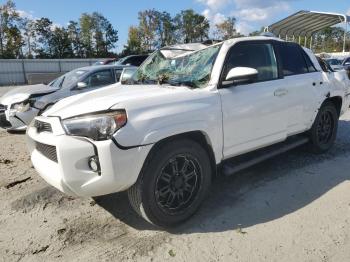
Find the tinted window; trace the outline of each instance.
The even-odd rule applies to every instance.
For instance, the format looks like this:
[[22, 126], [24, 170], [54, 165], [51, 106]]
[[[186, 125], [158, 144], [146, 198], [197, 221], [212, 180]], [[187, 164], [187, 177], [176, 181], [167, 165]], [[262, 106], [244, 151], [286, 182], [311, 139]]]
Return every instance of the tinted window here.
[[135, 62], [135, 66], [140, 66], [145, 60], [148, 56], [138, 56], [137, 59], [136, 64]]
[[128, 64], [132, 65], [133, 59], [133, 57], [129, 57], [125, 59], [122, 63], [124, 65], [128, 65]]
[[311, 60], [308, 54], [303, 50], [302, 51], [303, 55], [308, 69], [308, 72], [317, 72], [317, 70]]
[[114, 83], [115, 81], [113, 77], [112, 72], [111, 70], [106, 70], [102, 71], [96, 72], [89, 76], [84, 82], [86, 82], [89, 88], [90, 87], [94, 87], [105, 86]]
[[230, 70], [231, 69], [237, 67], [248, 67], [256, 69], [258, 72], [258, 81], [264, 81], [276, 79], [278, 78], [278, 70], [277, 63], [273, 47], [271, 44], [263, 43], [242, 43], [234, 46], [230, 51], [225, 65], [224, 72], [225, 77]]
[[299, 45], [292, 43], [284, 43], [282, 44], [281, 45], [280, 51], [281, 61], [282, 59], [283, 72], [284, 76], [288, 76], [300, 74], [308, 73], [308, 69], [305, 60], [301, 51], [303, 51], [302, 50]]

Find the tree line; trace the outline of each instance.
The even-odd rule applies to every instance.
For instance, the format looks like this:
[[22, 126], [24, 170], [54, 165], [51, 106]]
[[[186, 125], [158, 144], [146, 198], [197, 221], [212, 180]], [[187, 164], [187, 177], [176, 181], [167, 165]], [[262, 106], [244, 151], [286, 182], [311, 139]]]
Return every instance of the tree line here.
[[95, 11], [91, 14], [83, 13], [80, 17], [78, 21], [70, 21], [67, 26], [56, 25], [48, 18], [33, 19], [21, 16], [12, 0], [8, 0], [5, 4], [0, 5], [0, 58], [82, 58], [105, 57], [114, 55], [113, 51], [118, 40], [118, 32], [107, 19], [101, 14]]
[[[235, 17], [228, 17], [219, 23], [213, 24], [204, 16], [191, 9], [181, 11], [173, 16], [169, 12], [151, 9], [138, 12], [138, 24], [129, 27], [127, 43], [120, 54], [115, 54], [115, 49], [118, 38], [118, 32], [107, 18], [97, 12], [89, 13], [83, 13], [77, 21], [70, 21], [66, 26], [56, 25], [48, 18], [31, 19], [20, 14], [12, 0], [0, 5], [0, 58], [90, 58], [123, 56], [132, 54], [147, 53], [164, 46], [181, 43], [202, 42], [209, 39], [224, 40], [244, 36], [237, 31]], [[342, 50], [344, 29], [340, 27], [329, 27], [314, 34], [312, 45], [315, 52], [333, 52]], [[263, 32], [263, 28], [248, 34], [251, 36], [258, 35]], [[347, 49], [350, 50], [350, 44], [348, 40]], [[309, 38], [307, 45], [311, 44]]]
[[124, 47], [123, 54], [134, 54], [142, 52], [148, 52], [164, 46], [181, 43], [185, 43], [202, 42], [209, 39], [211, 34], [216, 39], [223, 40], [243, 36], [236, 31], [236, 19], [233, 17], [228, 17], [223, 21], [212, 26], [206, 16], [196, 13], [193, 9], [184, 10], [174, 16], [165, 11], [161, 12], [154, 9], [139, 12], [138, 16], [139, 24], [136, 26], [129, 27], [128, 38], [127, 44]]

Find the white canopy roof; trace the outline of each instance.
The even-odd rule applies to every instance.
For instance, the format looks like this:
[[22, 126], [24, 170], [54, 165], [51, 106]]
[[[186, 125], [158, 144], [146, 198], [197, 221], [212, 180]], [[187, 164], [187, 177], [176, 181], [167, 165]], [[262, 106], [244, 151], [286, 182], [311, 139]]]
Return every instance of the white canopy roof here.
[[350, 22], [350, 16], [344, 15], [343, 14], [329, 13], [311, 11], [307, 11], [303, 10], [296, 13], [282, 20], [271, 25], [266, 28], [268, 32], [272, 32], [277, 36], [283, 37], [288, 36], [302, 36], [310, 37], [314, 33], [327, 27], [346, 22], [346, 23]]

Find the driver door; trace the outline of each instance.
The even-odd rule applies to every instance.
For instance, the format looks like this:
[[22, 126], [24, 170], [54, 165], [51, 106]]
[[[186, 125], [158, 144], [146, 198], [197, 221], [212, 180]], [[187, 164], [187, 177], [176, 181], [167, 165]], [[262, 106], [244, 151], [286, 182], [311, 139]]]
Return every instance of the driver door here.
[[222, 80], [224, 80], [231, 69], [237, 67], [248, 67], [256, 69], [258, 72], [257, 80], [253, 82], [233, 82], [230, 84], [223, 84], [219, 90], [222, 102], [224, 141], [224, 146], [223, 153], [225, 158], [229, 158], [244, 153], [284, 140], [286, 138], [288, 107], [286, 102], [288, 93], [285, 87], [285, 80], [281, 78], [275, 53], [274, 43], [267, 41], [247, 42], [239, 43], [233, 46], [227, 55], [222, 74]]

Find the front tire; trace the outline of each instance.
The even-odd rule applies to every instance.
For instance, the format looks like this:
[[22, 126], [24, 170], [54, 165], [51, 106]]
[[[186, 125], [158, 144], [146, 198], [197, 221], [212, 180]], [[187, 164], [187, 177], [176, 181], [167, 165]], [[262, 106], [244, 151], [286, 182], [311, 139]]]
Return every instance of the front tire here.
[[309, 133], [310, 135], [310, 146], [312, 151], [316, 153], [323, 153], [329, 150], [333, 145], [335, 141], [338, 127], [338, 122], [339, 116], [336, 109], [335, 105], [331, 102], [325, 102], [320, 109], [317, 115], [313, 125]]
[[208, 155], [201, 145], [191, 140], [185, 139], [174, 140], [157, 147], [156, 149], [146, 161], [136, 184], [128, 190], [129, 201], [136, 212], [146, 220], [151, 223], [163, 227], [171, 227], [179, 224], [188, 219], [197, 211], [207, 194], [211, 184], [211, 167]]

